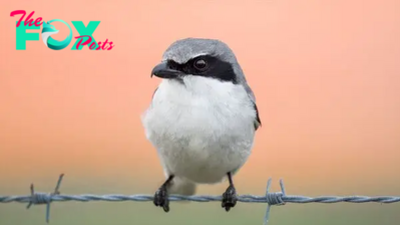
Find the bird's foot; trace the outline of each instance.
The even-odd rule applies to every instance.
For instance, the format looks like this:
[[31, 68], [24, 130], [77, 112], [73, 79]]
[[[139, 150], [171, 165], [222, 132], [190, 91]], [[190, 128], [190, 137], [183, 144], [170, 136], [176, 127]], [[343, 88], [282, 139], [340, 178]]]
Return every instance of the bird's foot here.
[[235, 188], [233, 185], [230, 185], [223, 194], [222, 197], [222, 203], [221, 205], [223, 209], [224, 207], [227, 212], [236, 205], [237, 200], [237, 196]]
[[165, 185], [163, 185], [157, 190], [154, 196], [154, 198], [153, 202], [155, 205], [156, 206], [162, 207], [165, 212], [169, 212], [169, 201], [168, 196], [167, 189]]

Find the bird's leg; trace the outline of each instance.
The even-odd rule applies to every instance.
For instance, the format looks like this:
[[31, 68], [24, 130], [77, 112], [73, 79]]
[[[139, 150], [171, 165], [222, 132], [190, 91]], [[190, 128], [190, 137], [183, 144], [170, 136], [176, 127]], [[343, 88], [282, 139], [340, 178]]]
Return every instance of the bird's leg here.
[[168, 189], [167, 191], [167, 189], [169, 185], [174, 177], [173, 175], [170, 175], [168, 178], [155, 193], [153, 203], [157, 206], [158, 206], [162, 207], [165, 212], [168, 212], [169, 210]]
[[232, 176], [231, 172], [228, 172], [227, 174], [229, 181], [229, 186], [223, 194], [222, 197], [222, 208], [225, 208], [226, 211], [228, 211], [236, 205], [237, 200], [237, 196], [235, 188], [232, 180]]

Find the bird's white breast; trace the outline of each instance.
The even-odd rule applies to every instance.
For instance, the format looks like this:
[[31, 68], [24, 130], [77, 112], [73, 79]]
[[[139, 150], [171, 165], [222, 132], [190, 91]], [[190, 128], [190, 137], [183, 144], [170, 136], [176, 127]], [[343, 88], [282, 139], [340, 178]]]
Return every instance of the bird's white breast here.
[[229, 172], [239, 169], [245, 162], [250, 154], [253, 143], [254, 133], [254, 121], [256, 114], [251, 101], [242, 85], [236, 85], [229, 82], [222, 82], [214, 79], [197, 76], [185, 76], [183, 82], [172, 80], [163, 80], [155, 93], [150, 108], [142, 115], [142, 121], [146, 131], [146, 136], [157, 149], [166, 173], [184, 177], [194, 182], [201, 183], [212, 183], [219, 182]]

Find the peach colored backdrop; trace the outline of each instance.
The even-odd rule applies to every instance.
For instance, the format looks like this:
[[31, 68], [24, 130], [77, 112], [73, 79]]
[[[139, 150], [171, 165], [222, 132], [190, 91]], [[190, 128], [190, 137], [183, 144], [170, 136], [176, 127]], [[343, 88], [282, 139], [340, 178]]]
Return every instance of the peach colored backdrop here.
[[[27, 194], [29, 184], [33, 181], [46, 190], [51, 190], [59, 173], [66, 173], [64, 191], [78, 193], [153, 193], [164, 177], [155, 151], [145, 137], [139, 116], [150, 103], [151, 96], [160, 80], [156, 78], [150, 79], [150, 72], [170, 43], [180, 38], [191, 37], [219, 38], [234, 50], [255, 93], [263, 126], [257, 133], [254, 152], [247, 163], [235, 178], [240, 193], [263, 194], [267, 177], [273, 177], [277, 188], [277, 178], [285, 178], [288, 193], [310, 195], [334, 194], [353, 195], [399, 195], [400, 119], [400, 0], [369, 1], [354, 0], [322, 1], [257, 0], [243, 1], [92, 1], [24, 1], [2, 1], [0, 9], [1, 50], [0, 59], [0, 195]], [[97, 41], [112, 40], [115, 46], [111, 51], [89, 51], [86, 46], [82, 51], [71, 51], [72, 44], [64, 50], [56, 51], [46, 48], [42, 41], [27, 41], [27, 50], [19, 51], [15, 49], [15, 23], [20, 17], [9, 17], [10, 12], [19, 9], [35, 11], [34, 18], [42, 17], [46, 20], [61, 19], [71, 24], [70, 20], [81, 20], [86, 24], [92, 20], [101, 20], [100, 24], [93, 35]], [[13, 225], [19, 212], [27, 213], [22, 206], [0, 205], [0, 219], [2, 210], [8, 210], [7, 222]], [[226, 186], [222, 184], [214, 187], [200, 187], [199, 193], [221, 194]], [[393, 212], [385, 224], [394, 224], [399, 215]], [[64, 28], [53, 38], [62, 39], [68, 34]], [[161, 210], [149, 206], [149, 210], [162, 217]], [[252, 216], [261, 222], [262, 211]], [[358, 215], [337, 214], [347, 219]], [[35, 212], [42, 219], [43, 208]], [[54, 24], [60, 29], [64, 25]], [[73, 26], [74, 36], [78, 35]], [[68, 215], [68, 211], [58, 213]], [[328, 217], [330, 212], [326, 205]]]

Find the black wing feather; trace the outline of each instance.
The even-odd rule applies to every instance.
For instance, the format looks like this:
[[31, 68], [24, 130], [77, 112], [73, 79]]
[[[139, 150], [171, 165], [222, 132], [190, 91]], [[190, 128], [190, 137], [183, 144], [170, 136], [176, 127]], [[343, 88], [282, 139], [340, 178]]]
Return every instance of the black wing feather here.
[[256, 112], [256, 117], [254, 123], [254, 127], [256, 131], [259, 127], [260, 126], [262, 125], [261, 122], [259, 115], [258, 109], [256, 104], [257, 103], [253, 102], [253, 106]]

